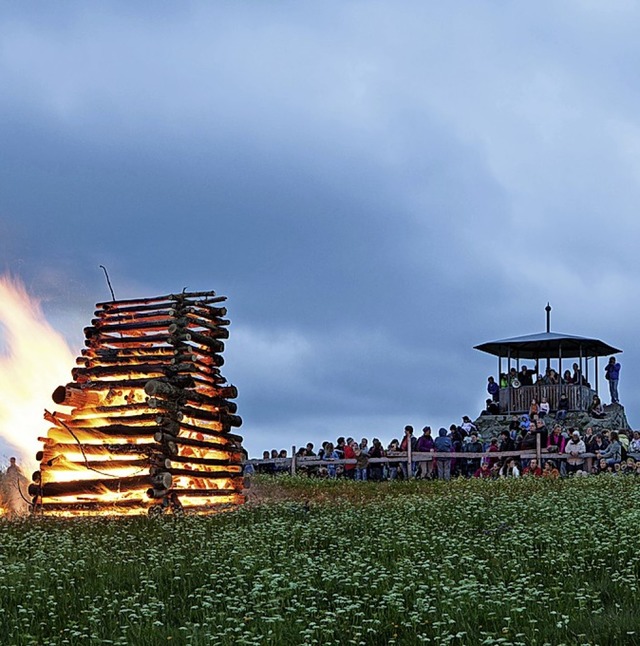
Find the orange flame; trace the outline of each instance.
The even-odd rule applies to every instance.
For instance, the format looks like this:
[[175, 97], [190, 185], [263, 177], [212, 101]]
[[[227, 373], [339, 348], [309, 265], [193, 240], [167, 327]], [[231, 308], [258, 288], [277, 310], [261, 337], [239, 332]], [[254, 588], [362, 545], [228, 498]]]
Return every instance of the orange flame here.
[[43, 419], [43, 408], [51, 399], [51, 393], [57, 385], [70, 381], [69, 368], [73, 365], [74, 355], [63, 337], [48, 324], [37, 299], [29, 295], [25, 287], [17, 278], [6, 275], [0, 277], [0, 343], [4, 347], [0, 355], [0, 439], [12, 453], [16, 454], [24, 468], [30, 472], [36, 466], [35, 456], [40, 447], [38, 436], [46, 433], [48, 425]]

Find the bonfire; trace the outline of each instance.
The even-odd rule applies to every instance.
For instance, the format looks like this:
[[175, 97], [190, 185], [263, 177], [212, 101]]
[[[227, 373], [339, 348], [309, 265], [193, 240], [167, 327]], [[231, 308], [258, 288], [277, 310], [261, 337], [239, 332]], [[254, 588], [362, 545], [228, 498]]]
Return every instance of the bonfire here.
[[179, 513], [186, 509], [199, 512], [214, 511], [243, 503], [242, 456], [241, 437], [231, 431], [243, 422], [236, 412], [237, 390], [220, 374], [224, 341], [228, 336], [226, 308], [220, 305], [226, 299], [210, 291], [99, 303], [90, 327], [85, 328], [85, 346], [72, 371], [72, 381], [53, 390], [54, 410], [44, 412], [50, 426], [45, 436], [38, 437], [43, 446], [36, 456], [39, 467], [33, 474], [27, 493], [19, 490], [34, 511], [48, 514]]

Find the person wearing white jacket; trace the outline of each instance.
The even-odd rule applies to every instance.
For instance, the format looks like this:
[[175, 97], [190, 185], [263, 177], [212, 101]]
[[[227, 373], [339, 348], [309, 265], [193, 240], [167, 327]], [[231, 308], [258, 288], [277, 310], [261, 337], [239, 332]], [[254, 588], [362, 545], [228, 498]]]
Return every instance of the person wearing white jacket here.
[[567, 460], [567, 473], [571, 474], [583, 469], [583, 467], [585, 460], [581, 455], [586, 453], [586, 447], [584, 442], [580, 437], [578, 431], [573, 431], [571, 437], [564, 447], [564, 452], [570, 456]]

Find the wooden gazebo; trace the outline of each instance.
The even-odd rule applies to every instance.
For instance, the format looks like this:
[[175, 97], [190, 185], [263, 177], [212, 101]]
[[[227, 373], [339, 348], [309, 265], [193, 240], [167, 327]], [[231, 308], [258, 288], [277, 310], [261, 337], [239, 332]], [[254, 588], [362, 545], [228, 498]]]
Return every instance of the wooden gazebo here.
[[[501, 411], [507, 413], [520, 413], [527, 412], [533, 397], [539, 402], [545, 396], [552, 410], [557, 408], [558, 400], [563, 393], [568, 396], [570, 410], [586, 410], [592, 400], [594, 394], [598, 393], [599, 378], [598, 358], [623, 352], [597, 339], [550, 332], [550, 316], [551, 306], [547, 304], [547, 327], [546, 332], [492, 341], [474, 347], [476, 349], [498, 357], [498, 374], [496, 380], [499, 384], [500, 374], [509, 373], [514, 366], [519, 373], [522, 360], [535, 360], [536, 373], [540, 373], [541, 361], [545, 361], [548, 369], [552, 361], [557, 364], [559, 384], [549, 384], [540, 379], [532, 385], [517, 384], [499, 388], [499, 402]], [[570, 359], [574, 363], [578, 363], [580, 374], [584, 376], [584, 383], [572, 384], [562, 383], [563, 362]], [[589, 380], [590, 364], [593, 371], [593, 387]]]

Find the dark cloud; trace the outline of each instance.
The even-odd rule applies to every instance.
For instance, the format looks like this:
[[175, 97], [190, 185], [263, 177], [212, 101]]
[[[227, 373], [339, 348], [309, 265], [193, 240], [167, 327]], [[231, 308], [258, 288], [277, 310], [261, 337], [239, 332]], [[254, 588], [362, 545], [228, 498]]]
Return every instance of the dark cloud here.
[[[76, 345], [96, 301], [109, 298], [99, 263], [108, 266], [118, 297], [211, 287], [228, 295], [232, 325], [225, 372], [238, 385], [248, 447], [255, 452], [272, 436], [288, 446], [290, 434], [321, 437], [371, 429], [386, 437], [404, 422], [441, 424], [476, 412], [484, 400], [485, 375], [495, 371], [495, 361], [471, 349], [478, 342], [542, 330], [547, 299], [554, 305], [554, 327], [565, 332], [597, 336], [625, 348], [633, 345], [630, 322], [638, 312], [630, 295], [636, 269], [639, 128], [637, 90], [631, 81], [640, 50], [631, 34], [639, 13], [620, 4], [603, 13], [591, 4], [546, 2], [533, 8], [472, 2], [456, 9], [419, 3], [347, 2], [312, 8], [295, 2], [253, 8], [230, 3], [114, 4], [99, 8], [70, 3], [35, 13], [13, 7], [0, 56], [0, 144], [5, 162], [0, 170], [0, 244], [5, 268], [20, 275]], [[635, 379], [630, 355], [625, 364], [630, 387]], [[635, 406], [631, 386], [624, 399]]]

